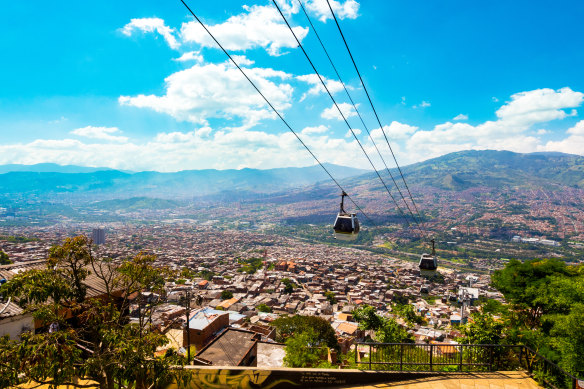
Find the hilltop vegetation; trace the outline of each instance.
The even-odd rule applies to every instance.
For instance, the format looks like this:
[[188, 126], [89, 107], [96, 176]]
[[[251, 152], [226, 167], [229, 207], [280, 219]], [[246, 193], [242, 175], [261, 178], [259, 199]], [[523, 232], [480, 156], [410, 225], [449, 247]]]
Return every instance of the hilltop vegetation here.
[[552, 184], [573, 187], [584, 188], [584, 157], [559, 153], [540, 153], [522, 154], [504, 151], [483, 150], [485, 151], [465, 151], [453, 153], [437, 158], [408, 166], [404, 170], [412, 184], [450, 190], [462, 190], [477, 186], [496, 187], [534, 187]]
[[498, 316], [503, 320], [505, 329], [503, 342], [510, 344], [525, 344], [558, 364], [567, 371], [577, 376], [584, 377], [584, 367], [581, 363], [584, 359], [584, 264], [573, 266], [567, 265], [562, 261], [555, 259], [523, 261], [511, 260], [505, 268], [494, 272], [492, 279], [493, 285], [503, 293], [509, 305], [502, 305], [489, 300], [483, 308], [484, 312]]

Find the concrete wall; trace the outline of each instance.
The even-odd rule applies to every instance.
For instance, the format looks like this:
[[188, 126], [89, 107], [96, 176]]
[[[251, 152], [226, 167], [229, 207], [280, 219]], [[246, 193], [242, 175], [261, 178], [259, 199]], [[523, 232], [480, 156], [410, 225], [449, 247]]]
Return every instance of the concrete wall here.
[[[350, 369], [293, 369], [289, 368], [265, 369], [250, 367], [240, 367], [199, 366], [195, 367], [188, 367], [190, 381], [185, 385], [188, 389], [211, 388], [239, 388], [243, 389], [266, 388], [286, 389], [291, 388], [323, 388], [327, 387], [364, 386], [381, 383], [400, 382], [405, 380], [426, 379], [446, 373], [416, 372], [393, 372], [365, 371]], [[178, 389], [177, 384], [171, 384], [165, 389]]]
[[0, 321], [0, 336], [9, 335], [11, 339], [15, 340], [19, 339], [20, 334], [24, 331], [30, 330], [34, 329], [34, 322], [31, 314], [21, 315], [5, 318]]

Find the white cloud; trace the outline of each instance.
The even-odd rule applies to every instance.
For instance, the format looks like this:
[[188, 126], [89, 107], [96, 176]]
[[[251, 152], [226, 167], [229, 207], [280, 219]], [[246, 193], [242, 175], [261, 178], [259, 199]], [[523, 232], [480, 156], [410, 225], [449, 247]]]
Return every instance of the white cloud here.
[[576, 107], [583, 103], [584, 97], [583, 93], [573, 91], [569, 88], [563, 88], [556, 91], [548, 88], [544, 88], [531, 91], [518, 93], [511, 96], [511, 101], [501, 107], [496, 113], [498, 118], [507, 122], [522, 126], [564, 118], [569, 115], [563, 109]]
[[461, 121], [468, 120], [468, 115], [464, 114], [460, 114], [456, 116], [452, 119], [455, 121]]
[[558, 151], [573, 154], [584, 155], [584, 120], [581, 120], [573, 127], [567, 130], [566, 133], [570, 135], [562, 140], [556, 141], [549, 141], [544, 145], [541, 146], [537, 149], [540, 151]]
[[117, 127], [102, 127], [86, 126], [88, 127], [80, 128], [76, 129], [70, 132], [72, 134], [92, 139], [96, 139], [108, 141], [113, 142], [125, 142], [129, 139], [125, 136], [113, 135], [121, 132]]
[[353, 137], [353, 133], [358, 136], [359, 135], [363, 132], [359, 129], [353, 129], [353, 131], [350, 130], [349, 129], [345, 135], [346, 138], [349, 138]]
[[238, 65], [243, 66], [249, 66], [254, 64], [255, 63], [254, 61], [247, 58], [246, 56], [242, 55], [231, 55], [231, 56]]
[[[325, 119], [331, 120], [334, 119], [339, 120], [343, 120], [342, 116], [341, 116], [337, 108], [334, 103], [331, 107], [324, 109], [320, 116]], [[346, 103], [339, 103], [338, 106], [343, 114], [345, 118], [349, 118], [357, 115], [357, 114], [352, 104]]]
[[423, 108], [430, 107], [431, 105], [431, 103], [426, 101], [422, 101], [420, 104], [416, 105], [415, 104], [412, 108], [416, 109], [419, 108]]
[[[227, 51], [243, 51], [259, 47], [265, 48], [270, 55], [280, 55], [282, 48], [296, 48], [298, 44], [275, 8], [271, 6], [255, 6], [242, 6], [246, 12], [229, 18], [226, 22], [206, 26]], [[181, 35], [183, 42], [196, 43], [204, 47], [217, 47], [215, 43], [203, 28], [195, 20], [181, 24]], [[308, 28], [298, 27], [293, 27], [293, 31], [301, 42], [308, 33]]]
[[[418, 129], [418, 127], [413, 126], [395, 121], [392, 121], [388, 127], [387, 125], [383, 127], [383, 131], [390, 141], [397, 139], [406, 139]], [[371, 131], [371, 135], [374, 140], [386, 140], [381, 130], [378, 128]]]
[[[354, 0], [345, 0], [343, 3], [335, 0], [330, 0], [331, 6], [337, 18], [342, 19], [348, 18], [349, 19], [354, 19], [358, 17], [359, 3]], [[326, 0], [311, 0], [305, 3], [307, 9], [316, 15], [320, 21], [325, 22], [329, 19], [332, 19], [329, 7]]]
[[[209, 118], [239, 119], [243, 121], [243, 125], [248, 128], [263, 119], [274, 118], [274, 114], [262, 98], [251, 86], [235, 67], [227, 63], [201, 65], [197, 64], [190, 68], [173, 74], [165, 79], [166, 91], [164, 95], [160, 96], [153, 95], [121, 96], [119, 100], [120, 104], [142, 108], [149, 108], [161, 113], [165, 113], [181, 121], [187, 121], [206, 125]], [[292, 77], [287, 73], [267, 68], [248, 68], [246, 73], [276, 108], [281, 111], [290, 108], [293, 90], [292, 85], [279, 81]]]
[[320, 126], [312, 127], [305, 127], [301, 132], [306, 135], [315, 134], [322, 134], [328, 132], [329, 128], [327, 126], [323, 125], [318, 125]]
[[[9, 163], [33, 164], [43, 162], [89, 166], [105, 166], [118, 169], [172, 171], [192, 169], [214, 168], [219, 169], [244, 167], [265, 168], [314, 165], [315, 161], [290, 131], [272, 134], [254, 130], [234, 132], [206, 127], [189, 132], [176, 132], [160, 133], [145, 143], [128, 142], [124, 143], [88, 143], [73, 139], [53, 140], [38, 140], [24, 144], [0, 145], [0, 164]], [[327, 127], [320, 126], [312, 130], [303, 131], [300, 136], [316, 155], [324, 161], [345, 165], [347, 160], [358, 166], [366, 166], [366, 161], [354, 141], [334, 138], [323, 132]]]
[[[290, 132], [268, 133], [253, 128], [242, 131], [221, 127], [212, 129], [207, 125], [189, 132], [161, 132], [148, 141], [139, 143], [120, 136], [121, 132], [117, 128], [87, 127], [73, 131], [75, 135], [85, 136], [85, 139], [40, 139], [29, 143], [0, 145], [0, 163], [16, 163], [31, 164], [45, 162], [91, 166], [107, 166], [120, 169], [173, 171], [186, 169], [250, 167], [263, 168], [313, 165], [314, 161]], [[411, 125], [394, 121], [384, 128], [401, 165], [443, 155], [449, 152], [472, 149], [502, 149], [520, 152], [547, 151], [558, 151], [584, 155], [584, 119], [565, 132], [562, 140], [545, 141], [541, 138], [550, 134], [536, 134], [542, 123], [533, 120], [544, 120], [548, 115], [534, 116], [529, 113], [533, 110], [528, 107], [513, 115], [476, 125], [460, 122], [441, 123], [428, 130], [423, 130]], [[346, 165], [349, 160], [352, 166], [366, 168], [370, 167], [351, 134], [336, 135], [324, 125], [303, 128], [299, 135], [321, 161]], [[229, 107], [239, 104], [238, 100], [229, 104], [217, 113], [203, 102], [198, 102], [195, 108], [178, 106], [176, 114], [186, 115], [210, 111], [215, 115], [236, 116]], [[537, 98], [532, 104], [539, 107], [539, 111], [573, 109], [567, 105], [583, 104], [577, 99], [558, 104], [556, 100], [545, 94], [538, 94], [548, 101], [544, 104]], [[269, 69], [257, 69], [254, 74], [273, 75], [277, 80], [292, 79], [290, 75]], [[375, 149], [370, 141], [363, 139], [363, 145], [372, 158], [373, 162], [379, 167]], [[167, 91], [166, 96], [170, 96], [180, 102], [179, 96], [189, 101], [191, 92], [175, 95]], [[379, 129], [373, 129], [372, 136], [380, 140], [384, 137]], [[248, 103], [247, 109], [261, 112], [262, 108]], [[510, 112], [506, 105], [513, 105], [513, 97], [509, 103], [500, 108], [500, 112]], [[216, 103], [226, 97], [219, 95], [212, 98]], [[182, 85], [188, 89], [200, 85], [193, 83]], [[222, 64], [222, 74], [228, 69], [228, 64]], [[250, 100], [247, 93], [240, 101]], [[517, 95], [530, 95], [529, 91]], [[355, 129], [356, 134], [362, 133]]]
[[515, 94], [511, 96], [511, 100], [496, 111], [498, 120], [486, 122], [475, 126], [465, 123], [457, 123], [447, 122], [435, 126], [433, 130], [415, 132], [407, 141], [407, 147], [410, 152], [408, 156], [425, 159], [442, 155], [448, 152], [470, 149], [490, 149], [507, 150], [519, 152], [531, 152], [539, 150], [552, 150], [554, 146], [566, 148], [568, 145], [549, 142], [543, 147], [541, 139], [537, 137], [524, 135], [524, 133], [536, 125], [554, 120], [563, 119], [569, 115], [563, 110], [580, 106], [584, 100], [584, 94], [573, 91], [569, 88], [563, 88], [556, 91], [544, 88]]
[[183, 54], [178, 58], [174, 59], [176, 61], [183, 62], [190, 61], [194, 61], [198, 63], [200, 63], [204, 62], [204, 58], [200, 53], [200, 51], [191, 51]]
[[[327, 93], [321, 82], [316, 74], [310, 74], [306, 75], [303, 75], [295, 77], [301, 81], [305, 82], [312, 86], [307, 92], [302, 95], [300, 101], [302, 101], [309, 95], [318, 95], [321, 93]], [[341, 82], [325, 78], [326, 77], [321, 76], [321, 78], [324, 82], [329, 91], [333, 94], [343, 90], [343, 85]]]
[[161, 35], [172, 49], [177, 49], [180, 45], [174, 35], [175, 29], [166, 26], [163, 19], [154, 17], [152, 18], [141, 18], [131, 19], [131, 22], [125, 25], [121, 30], [124, 35], [131, 36], [135, 30], [148, 33], [152, 32], [156, 32]]

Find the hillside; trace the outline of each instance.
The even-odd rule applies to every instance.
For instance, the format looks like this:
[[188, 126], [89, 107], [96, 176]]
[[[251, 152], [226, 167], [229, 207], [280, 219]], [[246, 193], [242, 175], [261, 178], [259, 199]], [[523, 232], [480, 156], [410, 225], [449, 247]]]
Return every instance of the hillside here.
[[[508, 151], [478, 150], [472, 150], [453, 153], [407, 166], [402, 169], [409, 184], [427, 188], [431, 187], [454, 191], [459, 191], [477, 187], [501, 188], [506, 187], [537, 188], [545, 188], [550, 189], [555, 186], [566, 186], [580, 188], [584, 188], [584, 157], [559, 153], [539, 153], [521, 154]], [[377, 177], [370, 173], [357, 178], [357, 182], [364, 183], [371, 180], [370, 185], [378, 186]], [[399, 172], [395, 168], [392, 172], [395, 177], [399, 177]]]
[[[23, 196], [53, 196], [65, 193], [84, 198], [109, 199], [143, 196], [173, 199], [210, 195], [225, 191], [261, 193], [271, 193], [313, 184], [328, 178], [325, 172], [318, 166], [298, 168], [219, 170], [193, 170], [170, 173], [150, 172], [129, 173], [113, 170], [73, 173], [33, 171], [14, 171], [0, 175], [0, 194], [8, 197], [12, 195]], [[328, 164], [327, 168], [336, 177], [340, 179], [363, 174], [366, 170], [352, 168]]]

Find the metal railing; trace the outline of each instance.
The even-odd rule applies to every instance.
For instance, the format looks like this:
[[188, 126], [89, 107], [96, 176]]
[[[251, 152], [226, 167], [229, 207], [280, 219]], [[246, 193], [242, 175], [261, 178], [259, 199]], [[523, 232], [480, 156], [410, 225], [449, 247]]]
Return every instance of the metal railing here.
[[558, 389], [584, 389], [584, 383], [555, 364], [526, 346], [518, 345], [466, 344], [442, 344], [384, 343], [355, 343], [355, 363], [371, 370], [400, 371], [459, 372], [476, 372], [509, 370], [526, 370], [547, 387]]

